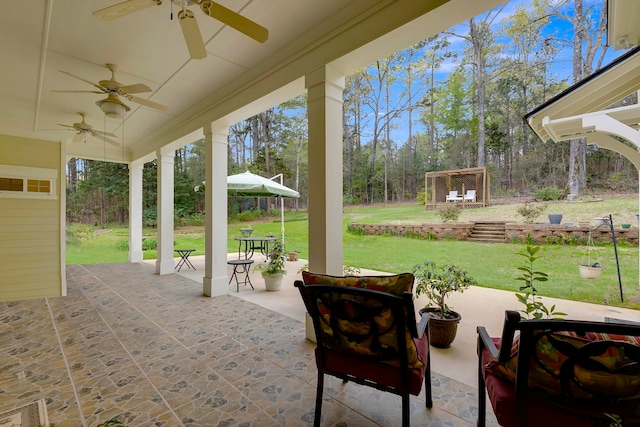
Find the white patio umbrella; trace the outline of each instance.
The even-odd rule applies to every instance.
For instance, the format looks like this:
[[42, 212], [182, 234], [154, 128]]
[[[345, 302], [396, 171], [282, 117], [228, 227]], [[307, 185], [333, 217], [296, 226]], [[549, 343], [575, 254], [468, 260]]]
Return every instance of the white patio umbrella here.
[[[282, 173], [270, 179], [252, 173], [248, 171], [244, 173], [228, 176], [227, 179], [228, 194], [244, 197], [261, 197], [280, 196], [290, 198], [299, 198], [299, 192], [282, 185]], [[273, 180], [278, 178], [280, 179], [280, 183]]]
[[[281, 237], [284, 244], [284, 202], [283, 198], [297, 198], [300, 196], [298, 192], [283, 185], [282, 183], [283, 175], [279, 174], [271, 178], [266, 178], [248, 171], [244, 173], [228, 176], [227, 181], [228, 194], [241, 197], [271, 197], [276, 196], [281, 198]], [[273, 180], [279, 178], [279, 183]]]

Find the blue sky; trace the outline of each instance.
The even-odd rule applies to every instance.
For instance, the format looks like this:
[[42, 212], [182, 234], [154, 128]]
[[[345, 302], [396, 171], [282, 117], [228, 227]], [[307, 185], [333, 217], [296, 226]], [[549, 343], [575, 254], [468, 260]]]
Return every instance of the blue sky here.
[[[556, 57], [556, 61], [551, 64], [550, 72], [560, 78], [566, 79], [571, 84], [572, 53], [570, 48], [563, 48]], [[570, 40], [572, 36], [572, 25], [565, 20], [553, 16], [550, 24], [546, 26], [543, 34], [551, 35]], [[502, 25], [502, 20], [513, 14], [520, 5], [530, 5], [531, 1], [521, 0], [511, 0], [505, 4], [500, 17], [494, 20], [494, 26]], [[408, 136], [407, 121], [406, 117], [396, 121], [396, 128], [391, 131], [392, 139], [399, 144], [403, 144]], [[437, 76], [438, 80], [443, 81], [447, 78], [448, 74], [458, 66], [460, 59], [456, 60], [445, 60]], [[467, 46], [466, 42], [459, 37], [451, 36], [447, 38], [450, 43], [450, 50], [459, 52]], [[625, 52], [621, 50], [615, 51], [609, 47], [603, 67]], [[468, 34], [468, 23], [463, 23], [449, 30], [461, 34]], [[595, 6], [598, 12], [604, 0], [584, 0], [584, 7]], [[414, 132], [423, 130], [417, 120], [417, 114], [414, 114], [414, 122], [413, 126]], [[573, 2], [569, 1], [565, 8], [570, 14], [573, 10]], [[497, 8], [490, 13], [494, 14], [501, 8]], [[508, 40], [499, 40], [503, 43], [508, 44]]]

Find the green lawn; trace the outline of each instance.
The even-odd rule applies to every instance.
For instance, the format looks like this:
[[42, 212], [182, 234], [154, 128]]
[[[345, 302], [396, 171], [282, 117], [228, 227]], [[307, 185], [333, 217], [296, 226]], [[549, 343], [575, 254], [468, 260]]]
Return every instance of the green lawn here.
[[[344, 263], [361, 268], [397, 273], [411, 270], [413, 266], [428, 259], [438, 262], [454, 263], [467, 270], [481, 286], [516, 291], [521, 283], [513, 279], [519, 275], [518, 266], [522, 265], [523, 258], [515, 254], [525, 247], [520, 244], [492, 244], [467, 242], [418, 240], [387, 236], [365, 236], [350, 234], [345, 230], [351, 222], [372, 223], [411, 223], [442, 222], [436, 212], [425, 211], [423, 206], [410, 204], [369, 207], [350, 207], [345, 209], [344, 222]], [[618, 246], [621, 276], [625, 301], [620, 303], [617, 272], [613, 245], [596, 246], [593, 255], [605, 267], [602, 276], [596, 280], [584, 280], [579, 276], [578, 266], [585, 254], [585, 246], [549, 245], [543, 247], [537, 269], [549, 274], [550, 280], [539, 285], [539, 295], [640, 309], [640, 297], [638, 293], [638, 247]], [[76, 245], [67, 245], [67, 260], [68, 264], [127, 262], [126, 240], [127, 230], [112, 229]], [[577, 222], [581, 219], [589, 219], [611, 213], [616, 224], [627, 222], [636, 227], [637, 197], [630, 196], [589, 203], [571, 203], [557, 202], [548, 205], [546, 212], [564, 213], [563, 221]], [[308, 222], [304, 220], [286, 221], [285, 243], [288, 251], [298, 251], [301, 258], [308, 259], [307, 232]], [[523, 222], [517, 213], [517, 205], [495, 205], [486, 208], [464, 211], [459, 221], [464, 222], [474, 219], [499, 219]], [[204, 239], [202, 230], [186, 230], [176, 229], [175, 247], [196, 248], [194, 255], [204, 255]], [[280, 234], [280, 217], [274, 217], [273, 221], [251, 223], [255, 235]], [[248, 225], [248, 223], [229, 224], [227, 248], [230, 253], [238, 250], [238, 243], [234, 238], [240, 235], [239, 229]], [[156, 250], [147, 250], [144, 254], [145, 259], [156, 259]], [[538, 220], [542, 222], [547, 221], [544, 213]], [[149, 237], [153, 237], [153, 230], [148, 230]]]

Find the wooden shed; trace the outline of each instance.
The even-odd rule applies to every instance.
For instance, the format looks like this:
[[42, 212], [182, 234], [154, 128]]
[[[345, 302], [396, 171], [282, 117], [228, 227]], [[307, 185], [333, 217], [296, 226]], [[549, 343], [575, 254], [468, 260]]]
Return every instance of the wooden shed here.
[[473, 168], [432, 172], [425, 173], [425, 189], [429, 197], [425, 201], [425, 207], [427, 210], [432, 209], [441, 209], [454, 203], [461, 208], [468, 208], [483, 207], [488, 205], [490, 200], [490, 178], [486, 167]]

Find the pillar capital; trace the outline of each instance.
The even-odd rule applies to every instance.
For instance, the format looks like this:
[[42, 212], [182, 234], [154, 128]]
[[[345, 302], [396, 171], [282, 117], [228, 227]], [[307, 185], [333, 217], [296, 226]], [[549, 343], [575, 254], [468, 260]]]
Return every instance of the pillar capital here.
[[308, 89], [318, 85], [330, 83], [341, 90], [343, 90], [345, 86], [345, 78], [344, 74], [329, 65], [326, 65], [306, 75], [305, 78], [305, 87]]

